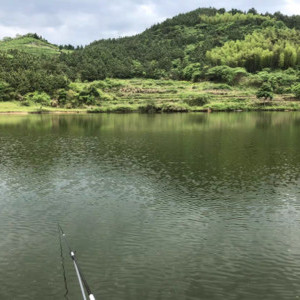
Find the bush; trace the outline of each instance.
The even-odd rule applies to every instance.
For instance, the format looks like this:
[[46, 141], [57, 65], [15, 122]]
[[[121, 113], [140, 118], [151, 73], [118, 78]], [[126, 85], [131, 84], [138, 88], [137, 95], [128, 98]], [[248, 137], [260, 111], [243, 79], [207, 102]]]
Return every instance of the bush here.
[[36, 104], [40, 104], [42, 106], [50, 106], [51, 104], [51, 98], [47, 93], [43, 92], [39, 92], [35, 91], [36, 92], [26, 94], [25, 97], [25, 101], [32, 102]]
[[264, 98], [266, 100], [269, 98], [271, 101], [273, 98], [273, 89], [270, 83], [264, 83], [258, 91], [257, 90], [256, 97], [259, 98]]
[[209, 103], [211, 99], [211, 96], [207, 94], [201, 94], [203, 95], [198, 95], [184, 100], [184, 102], [190, 106], [202, 106]]
[[164, 103], [162, 106], [162, 112], [188, 112], [188, 107], [187, 105], [183, 103], [184, 104], [176, 103]]
[[203, 89], [204, 90], [212, 90], [210, 89], [219, 90], [233, 90], [233, 88], [227, 84], [216, 84], [212, 85], [211, 83], [211, 85]]
[[121, 83], [117, 80], [109, 79], [105, 79], [104, 81], [106, 85], [106, 87], [104, 88], [110, 89], [114, 89], [121, 88], [123, 86], [122, 83]]
[[78, 98], [80, 106], [81, 105], [85, 104], [86, 105], [95, 105], [97, 101], [98, 100], [100, 99], [100, 95], [96, 87], [92, 85], [86, 88], [85, 88], [80, 92]]
[[[79, 106], [78, 93], [72, 90], [68, 90], [67, 92], [66, 90], [65, 101], [66, 102], [60, 102], [60, 101], [58, 98], [59, 105], [63, 106], [68, 109], [75, 108]], [[62, 91], [62, 95], [64, 94]], [[66, 104], [63, 104], [64, 103]]]
[[258, 87], [260, 87], [263, 83], [268, 82], [272, 87], [274, 92], [276, 93], [283, 94], [281, 93], [291, 92], [290, 88], [292, 84], [296, 82], [298, 78], [297, 72], [293, 70], [289, 69], [285, 71], [279, 70], [281, 71], [271, 72], [269, 71], [271, 70], [265, 69], [264, 70], [254, 75], [249, 76], [248, 85]]
[[126, 113], [132, 112], [136, 109], [130, 105], [124, 104], [120, 104], [110, 107], [107, 108], [107, 112], [111, 112]]
[[296, 84], [292, 86], [292, 91], [297, 99], [300, 99], [300, 83]]
[[107, 81], [101, 80], [103, 81], [95, 81], [93, 82], [93, 86], [97, 87], [95, 88], [103, 89], [107, 88], [108, 84], [107, 85]]
[[139, 111], [142, 113], [155, 113], [161, 111], [161, 108], [156, 105], [154, 100], [149, 100], [144, 103], [146, 104], [144, 104], [139, 107]]
[[58, 90], [56, 94], [57, 94], [56, 97], [57, 95], [58, 105], [60, 106], [64, 106], [66, 104], [67, 100], [67, 91], [65, 89], [61, 89], [59, 90]]
[[23, 106], [27, 106], [28, 107], [32, 105], [32, 103], [28, 100], [24, 100], [22, 101], [21, 102], [22, 107]]
[[194, 82], [198, 81], [201, 77], [202, 75], [202, 71], [201, 64], [199, 63], [193, 63], [195, 64], [190, 64], [186, 67], [184, 68], [182, 72], [183, 78], [187, 80], [191, 80]]
[[98, 90], [99, 96], [100, 101], [109, 101], [113, 100], [113, 97], [110, 95], [100, 90]]
[[233, 85], [239, 83], [242, 78], [248, 76], [248, 75], [247, 71], [243, 68], [237, 67], [239, 68], [233, 68], [226, 66], [221, 65], [223, 66], [218, 66], [208, 69], [205, 73], [206, 78], [213, 81], [217, 81], [222, 82]]
[[212, 103], [209, 107], [212, 111], [232, 111], [243, 110], [247, 110], [248, 108], [246, 104], [247, 103], [237, 102], [214, 102], [216, 103]]
[[14, 98], [13, 94], [12, 89], [6, 82], [2, 81], [0, 81], [0, 101], [9, 101], [13, 99], [11, 98]]

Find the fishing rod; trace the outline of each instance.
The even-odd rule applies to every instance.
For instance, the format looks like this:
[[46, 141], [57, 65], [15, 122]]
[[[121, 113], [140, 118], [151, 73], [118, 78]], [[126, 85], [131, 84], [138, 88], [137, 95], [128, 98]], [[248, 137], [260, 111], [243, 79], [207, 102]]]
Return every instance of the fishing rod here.
[[70, 256], [73, 262], [76, 273], [79, 283], [81, 291], [83, 298], [83, 300], [87, 300], [85, 293], [85, 289], [88, 295], [89, 299], [90, 300], [95, 300], [95, 298], [91, 291], [91, 290], [79, 266], [77, 259], [75, 255], [75, 251], [72, 250], [65, 234], [61, 226], [58, 223], [58, 228], [60, 233], [64, 239], [65, 242], [68, 248]]

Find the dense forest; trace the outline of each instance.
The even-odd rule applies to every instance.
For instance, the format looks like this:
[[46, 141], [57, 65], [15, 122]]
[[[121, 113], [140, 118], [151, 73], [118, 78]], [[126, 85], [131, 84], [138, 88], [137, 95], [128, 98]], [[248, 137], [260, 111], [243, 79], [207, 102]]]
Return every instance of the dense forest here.
[[[274, 14], [260, 14], [254, 9], [244, 12], [234, 9], [228, 12], [224, 9], [200, 8], [191, 12], [177, 16], [155, 25], [140, 34], [129, 37], [96, 41], [85, 47], [75, 47], [71, 45], [53, 45], [37, 34], [29, 34], [13, 38], [5, 38], [0, 43], [0, 100], [16, 99], [22, 101], [37, 97], [34, 93], [43, 94], [42, 98], [51, 99], [64, 99], [60, 104], [65, 105], [65, 94], [70, 92], [70, 82], [89, 82], [111, 78], [125, 79], [130, 78], [140, 78], [186, 80], [195, 82], [207, 80], [224, 83], [229, 85], [246, 84], [259, 88], [267, 82], [271, 90], [279, 93], [292, 92], [299, 89], [300, 43], [300, 16], [287, 16], [278, 12]], [[99, 91], [91, 89], [83, 94], [99, 98]]]

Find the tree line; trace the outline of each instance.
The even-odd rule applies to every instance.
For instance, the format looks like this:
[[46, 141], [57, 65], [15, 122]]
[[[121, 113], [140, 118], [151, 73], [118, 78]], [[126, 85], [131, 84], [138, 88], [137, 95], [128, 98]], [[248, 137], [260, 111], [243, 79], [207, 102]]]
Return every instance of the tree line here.
[[[11, 93], [16, 97], [37, 91], [53, 95], [62, 89], [68, 90], [69, 83], [76, 81], [91, 81], [109, 78], [131, 78], [135, 77], [156, 79], [165, 78], [180, 80], [219, 80], [226, 77], [225, 83], [232, 84], [245, 73], [254, 73], [269, 68], [269, 72], [277, 70], [287, 70], [291, 68], [297, 71], [300, 64], [300, 51], [299, 42], [300, 16], [286, 16], [280, 13], [270, 14], [258, 14], [256, 10], [252, 9], [245, 13], [239, 10], [230, 10], [210, 8], [201, 8], [185, 14], [181, 14], [162, 23], [154, 25], [140, 34], [130, 37], [95, 41], [86, 47], [67, 45], [58, 46], [60, 50], [69, 50], [54, 56], [34, 55], [15, 50], [0, 53], [0, 95]], [[29, 34], [36, 39], [45, 40], [36, 34]]]

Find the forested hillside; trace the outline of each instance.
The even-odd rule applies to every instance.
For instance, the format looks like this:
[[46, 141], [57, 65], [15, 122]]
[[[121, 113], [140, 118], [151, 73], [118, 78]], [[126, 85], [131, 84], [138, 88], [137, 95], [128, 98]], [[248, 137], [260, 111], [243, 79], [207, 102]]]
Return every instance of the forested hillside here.
[[[90, 82], [107, 78], [140, 78], [186, 80], [195, 82], [208, 80], [233, 85], [243, 84], [251, 87], [260, 88], [263, 83], [268, 83], [270, 92], [286, 93], [294, 91], [291, 86], [299, 84], [300, 48], [300, 16], [285, 16], [280, 13], [260, 15], [254, 9], [244, 12], [237, 10], [225, 11], [225, 9], [202, 8], [180, 15], [155, 25], [140, 34], [130, 37], [95, 41], [85, 47], [62, 46], [53, 45], [35, 33], [13, 39], [5, 38], [0, 44], [0, 100], [19, 99], [28, 103], [35, 97], [32, 93], [42, 94], [48, 99], [58, 99], [65, 93], [69, 93], [69, 98], [80, 98], [79, 91], [71, 91], [70, 82]], [[82, 99], [100, 98], [101, 89], [97, 91], [85, 91]], [[80, 105], [89, 104], [84, 100], [79, 100]]]
[[[194, 67], [199, 71], [206, 66], [219, 64], [218, 62], [205, 54], [216, 47], [221, 47], [227, 42], [242, 41], [246, 38], [250, 40], [253, 33], [257, 34], [262, 30], [276, 31], [281, 28], [285, 34], [280, 36], [282, 40], [288, 42], [290, 38], [293, 45], [299, 37], [292, 28], [300, 28], [300, 17], [285, 17], [279, 14], [275, 15], [258, 15], [254, 9], [246, 14], [236, 10], [227, 13], [223, 10], [209, 9], [199, 9], [189, 13], [180, 15], [152, 27], [141, 34], [131, 37], [97, 41], [70, 56], [64, 55], [60, 58], [70, 67], [70, 76], [79, 75], [84, 80], [93, 80], [106, 77], [128, 78], [135, 77], [157, 78], [166, 77], [174, 79], [190, 79], [190, 70], [186, 70], [186, 66], [190, 69], [192, 64], [198, 64]], [[278, 66], [264, 63], [262, 67], [278, 67]], [[238, 49], [234, 49], [236, 55], [240, 55]], [[264, 46], [258, 46], [262, 50], [266, 50]], [[253, 69], [248, 71], [255, 71], [262, 68]], [[245, 66], [240, 63], [238, 66]]]

